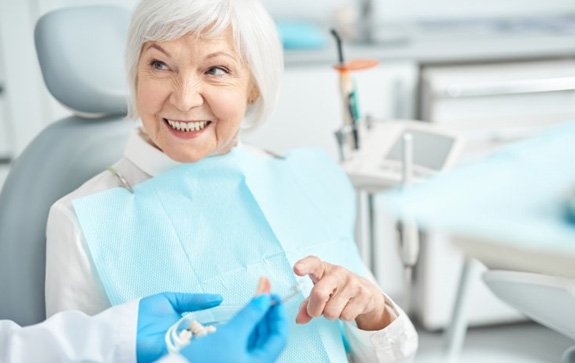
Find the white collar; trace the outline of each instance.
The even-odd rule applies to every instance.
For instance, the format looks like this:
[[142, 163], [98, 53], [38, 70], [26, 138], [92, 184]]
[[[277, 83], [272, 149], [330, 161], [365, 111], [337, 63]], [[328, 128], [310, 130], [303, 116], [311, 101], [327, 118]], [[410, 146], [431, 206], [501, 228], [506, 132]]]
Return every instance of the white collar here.
[[[127, 143], [123, 156], [129, 160], [141, 170], [152, 177], [156, 176], [174, 167], [183, 164], [172, 159], [160, 150], [146, 141], [147, 136], [141, 126], [134, 130]], [[240, 147], [258, 154], [276, 157], [282, 157], [281, 155], [260, 149], [253, 146], [244, 144], [239, 140], [236, 147]]]
[[161, 151], [147, 142], [145, 132], [140, 128], [136, 128], [130, 137], [124, 151], [124, 156], [128, 159], [144, 172], [153, 177], [162, 173], [182, 163], [173, 160]]

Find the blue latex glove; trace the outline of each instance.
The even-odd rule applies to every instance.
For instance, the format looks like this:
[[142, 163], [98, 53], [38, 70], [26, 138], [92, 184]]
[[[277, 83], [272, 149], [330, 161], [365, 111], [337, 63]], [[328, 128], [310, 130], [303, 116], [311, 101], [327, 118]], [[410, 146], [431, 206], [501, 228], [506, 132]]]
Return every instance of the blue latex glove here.
[[[255, 363], [274, 362], [279, 356], [286, 344], [288, 332], [288, 326], [285, 309], [277, 296], [258, 295], [228, 323], [217, 328], [216, 332], [193, 341], [179, 352], [191, 362], [230, 363]], [[279, 302], [272, 306], [271, 301]]]
[[138, 363], [151, 362], [155, 361], [167, 353], [165, 341], [165, 334], [168, 329], [181, 318], [182, 313], [210, 308], [219, 305], [222, 300], [222, 296], [215, 294], [164, 293], [161, 293], [141, 299], [139, 305], [136, 350], [137, 348], [137, 359]]

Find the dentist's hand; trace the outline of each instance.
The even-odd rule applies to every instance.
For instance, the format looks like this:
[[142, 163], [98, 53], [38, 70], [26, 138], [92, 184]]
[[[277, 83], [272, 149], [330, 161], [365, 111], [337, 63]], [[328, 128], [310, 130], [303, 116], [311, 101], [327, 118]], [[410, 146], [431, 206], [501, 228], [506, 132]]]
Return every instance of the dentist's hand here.
[[296, 262], [292, 270], [299, 276], [308, 275], [314, 284], [310, 294], [302, 303], [295, 321], [300, 324], [308, 323], [312, 319], [321, 315], [330, 320], [338, 319], [346, 321], [351, 321], [355, 320], [359, 328], [363, 330], [379, 330], [385, 328], [395, 317], [387, 310], [384, 296], [377, 286], [368, 280], [351, 272], [343, 267], [325, 262], [314, 256], [309, 256]]
[[[287, 340], [288, 328], [285, 310], [278, 297], [263, 294], [256, 297], [245, 307], [228, 323], [217, 328], [216, 332], [193, 341], [179, 352], [191, 362], [230, 363], [270, 363], [276, 360], [285, 346]], [[272, 301], [279, 302], [272, 306]]]
[[207, 309], [219, 305], [223, 299], [220, 295], [210, 294], [168, 293], [167, 292], [154, 295], [141, 299], [139, 303], [137, 335], [136, 347], [138, 363], [151, 362], [155, 361], [167, 353], [165, 338], [165, 334], [168, 329], [181, 318], [181, 314], [185, 312]]

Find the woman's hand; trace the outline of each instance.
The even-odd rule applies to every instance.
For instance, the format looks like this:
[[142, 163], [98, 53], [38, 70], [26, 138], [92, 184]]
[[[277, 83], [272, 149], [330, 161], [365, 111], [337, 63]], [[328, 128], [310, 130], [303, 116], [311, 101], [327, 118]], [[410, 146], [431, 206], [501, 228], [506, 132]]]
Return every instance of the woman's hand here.
[[311, 319], [322, 315], [329, 320], [339, 319], [346, 321], [356, 320], [358, 327], [363, 330], [381, 330], [391, 323], [396, 316], [386, 308], [384, 296], [376, 285], [364, 278], [359, 276], [340, 266], [325, 262], [314, 256], [309, 256], [296, 262], [292, 270], [299, 276], [308, 275], [315, 284], [309, 296], [302, 302], [295, 323], [302, 324], [308, 323]]

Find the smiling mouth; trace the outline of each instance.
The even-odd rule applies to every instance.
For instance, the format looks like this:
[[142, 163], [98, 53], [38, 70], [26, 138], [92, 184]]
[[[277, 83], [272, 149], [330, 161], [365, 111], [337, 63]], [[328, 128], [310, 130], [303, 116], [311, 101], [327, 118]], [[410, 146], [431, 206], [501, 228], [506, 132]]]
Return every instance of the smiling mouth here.
[[167, 119], [164, 118], [165, 123], [171, 128], [177, 131], [186, 132], [197, 132], [201, 131], [211, 124], [213, 121], [179, 121]]

